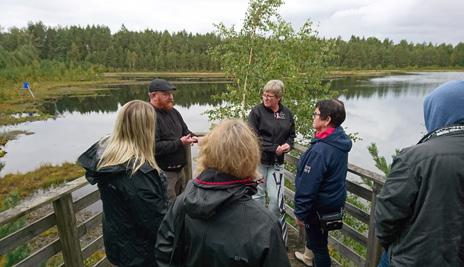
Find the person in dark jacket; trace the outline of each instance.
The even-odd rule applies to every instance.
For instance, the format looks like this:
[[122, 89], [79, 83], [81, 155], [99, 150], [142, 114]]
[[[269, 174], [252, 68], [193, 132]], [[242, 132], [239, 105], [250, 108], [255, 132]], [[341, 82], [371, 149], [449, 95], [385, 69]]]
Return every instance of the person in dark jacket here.
[[305, 225], [307, 239], [304, 253], [296, 252], [295, 257], [311, 267], [313, 258], [316, 266], [321, 267], [330, 266], [331, 262], [327, 247], [328, 233], [322, 230], [317, 214], [322, 215], [340, 211], [344, 206], [346, 198], [346, 180], [348, 160], [348, 154], [352, 146], [352, 141], [345, 133], [341, 125], [345, 119], [346, 114], [343, 102], [335, 99], [317, 101], [313, 119], [313, 126], [315, 130], [315, 136], [306, 152], [301, 156], [297, 166], [295, 200], [295, 214], [297, 218], [297, 222], [300, 226]]
[[284, 177], [283, 173], [284, 161], [284, 154], [290, 151], [294, 144], [295, 132], [295, 126], [292, 112], [281, 103], [284, 87], [283, 81], [278, 80], [271, 80], [264, 86], [262, 94], [262, 103], [254, 107], [249, 114], [249, 123], [258, 136], [261, 144], [261, 161], [260, 170], [263, 176], [263, 180], [258, 186], [258, 192], [254, 197], [261, 205], [265, 206], [266, 194], [269, 200], [268, 209], [279, 218], [282, 226], [283, 240], [287, 243], [287, 231], [285, 219], [284, 188]]
[[257, 170], [260, 154], [258, 142], [253, 132], [244, 122], [237, 120], [226, 120], [218, 125], [201, 141], [196, 170], [199, 174], [196, 179], [188, 183], [186, 190], [178, 197], [162, 222], [158, 234], [156, 246], [156, 260], [159, 266], [220, 267], [252, 266], [256, 267], [265, 266], [286, 267], [290, 266], [285, 247], [281, 235], [281, 231], [278, 219], [261, 205], [252, 199], [252, 195], [256, 192], [256, 184]]
[[156, 266], [154, 259], [154, 249], [159, 225], [167, 210], [167, 201], [165, 188], [166, 180], [156, 163], [153, 150], [155, 134], [155, 112], [149, 104], [143, 101], [135, 100], [124, 105], [118, 113], [113, 133], [109, 136], [94, 144], [78, 158], [78, 163], [85, 168], [87, 180], [92, 184], [97, 183], [103, 205], [103, 235], [106, 254], [111, 263], [121, 267], [136, 266]]
[[167, 192], [169, 201], [173, 202], [175, 199], [185, 188], [187, 181], [183, 171], [182, 171], [187, 162], [185, 146], [198, 142], [197, 138], [188, 128], [181, 115], [173, 106], [173, 91], [177, 89], [175, 86], [163, 79], [153, 79], [149, 85], [149, 95], [150, 103], [155, 109], [157, 116], [156, 139], [156, 160], [160, 167], [166, 174], [168, 183]]
[[377, 199], [375, 210], [375, 218], [376, 234], [381, 244], [388, 251], [386, 256], [390, 266], [464, 266], [464, 81], [450, 81], [433, 90], [424, 100], [424, 116], [425, 124], [428, 134], [420, 140], [418, 144], [402, 150], [392, 163], [391, 171]]

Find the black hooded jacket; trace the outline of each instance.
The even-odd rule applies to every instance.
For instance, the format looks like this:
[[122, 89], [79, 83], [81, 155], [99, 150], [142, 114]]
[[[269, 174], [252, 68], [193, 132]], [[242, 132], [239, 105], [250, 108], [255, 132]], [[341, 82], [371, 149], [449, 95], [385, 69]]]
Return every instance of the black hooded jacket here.
[[160, 226], [156, 246], [156, 260], [159, 266], [207, 266], [211, 267], [264, 266], [286, 267], [290, 266], [284, 244], [281, 235], [281, 229], [277, 218], [250, 197], [256, 192], [256, 184], [249, 179], [241, 179], [210, 169], [204, 172], [197, 178], [189, 183], [185, 192], [180, 195], [168, 212]]
[[103, 205], [103, 235], [106, 254], [110, 262], [118, 266], [156, 266], [154, 262], [154, 247], [158, 228], [167, 208], [165, 189], [166, 178], [146, 163], [132, 175], [131, 164], [105, 167], [97, 171], [96, 167], [104, 149], [98, 142], [93, 145], [78, 158], [78, 163], [86, 169], [86, 178], [92, 184], [97, 183]]

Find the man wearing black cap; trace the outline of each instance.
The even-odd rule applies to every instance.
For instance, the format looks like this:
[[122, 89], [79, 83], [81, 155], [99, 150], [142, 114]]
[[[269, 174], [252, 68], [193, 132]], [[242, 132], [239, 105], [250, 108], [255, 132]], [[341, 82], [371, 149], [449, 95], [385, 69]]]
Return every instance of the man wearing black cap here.
[[197, 142], [198, 140], [187, 127], [181, 115], [173, 106], [173, 90], [176, 90], [176, 87], [167, 81], [162, 79], [153, 79], [149, 85], [149, 99], [150, 103], [155, 109], [157, 116], [155, 154], [156, 160], [160, 168], [166, 173], [167, 179], [167, 195], [170, 202], [174, 201], [177, 196], [185, 189], [186, 180], [181, 169], [186, 165], [186, 156], [185, 145], [189, 145]]

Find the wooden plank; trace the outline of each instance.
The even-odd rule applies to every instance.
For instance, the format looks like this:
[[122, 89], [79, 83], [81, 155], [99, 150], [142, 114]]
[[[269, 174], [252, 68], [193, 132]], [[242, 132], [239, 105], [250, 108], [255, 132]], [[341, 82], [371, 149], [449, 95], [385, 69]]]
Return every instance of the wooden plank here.
[[330, 237], [330, 234], [328, 239], [329, 243], [334, 249], [338, 251], [345, 257], [354, 263], [355, 263], [355, 266], [364, 266], [365, 262], [365, 260], [360, 255], [353, 251], [353, 250], [331, 236]]
[[289, 179], [287, 180], [291, 181], [292, 184], [295, 184], [295, 177], [296, 175], [289, 171], [285, 169], [283, 171], [284, 176], [285, 174], [285, 179]]
[[113, 267], [113, 266], [109, 261], [107, 258], [108, 257], [105, 257], [102, 259], [93, 266], [94, 267]]
[[290, 216], [291, 218], [296, 219], [295, 215], [294, 214], [294, 209], [292, 207], [285, 203], [285, 207], [286, 215]]
[[50, 213], [44, 217], [39, 219], [32, 223], [1, 239], [0, 242], [0, 255], [4, 255], [18, 246], [23, 244], [30, 240], [39, 234], [50, 228], [56, 224], [55, 215], [54, 213]]
[[285, 196], [286, 196], [293, 201], [292, 202], [292, 204], [294, 199], [295, 193], [293, 191], [286, 187], [284, 187], [284, 192]]
[[355, 174], [366, 178], [381, 186], [385, 183], [385, 176], [381, 175], [376, 173], [362, 168], [353, 164], [348, 163], [348, 171]]
[[73, 203], [73, 207], [75, 211], [76, 212], [77, 212], [83, 209], [100, 200], [100, 195], [99, 191], [97, 187], [92, 187], [93, 191], [92, 191], [78, 199]]
[[102, 220], [103, 213], [101, 212], [98, 213], [94, 215], [90, 218], [78, 225], [78, 234], [79, 238], [88, 233], [95, 227], [101, 224]]
[[104, 243], [103, 242], [103, 236], [101, 235], [93, 241], [84, 248], [82, 250], [82, 254], [84, 259], [86, 259], [89, 257], [98, 250], [98, 249], [103, 248]]
[[58, 228], [64, 262], [66, 266], [80, 267], [84, 267], [83, 262], [83, 258], [81, 252], [80, 243], [76, 221], [75, 214], [73, 208], [71, 193], [69, 193], [59, 198], [53, 202], [54, 209], [56, 216], [56, 223]]
[[366, 200], [371, 201], [371, 199], [372, 191], [362, 186], [350, 181], [347, 181], [347, 191], [348, 191]]
[[306, 151], [309, 147], [308, 145], [306, 146], [296, 143], [295, 143], [293, 147], [293, 149], [294, 149], [299, 152], [302, 153]]
[[380, 189], [381, 185], [374, 184], [373, 189], [371, 203], [372, 201], [372, 207], [370, 211], [370, 217], [368, 235], [368, 242], [367, 247], [368, 247], [366, 263], [365, 267], [374, 267], [378, 264], [382, 250], [380, 243], [376, 236], [376, 231], [374, 225], [374, 219], [375, 207], [377, 199], [377, 193]]
[[0, 213], [0, 226], [13, 221], [28, 213], [48, 204], [64, 195], [74, 191], [82, 187], [88, 183], [84, 176], [75, 180], [66, 183], [62, 186], [55, 189], [48, 193], [23, 202], [12, 208], [7, 210]]
[[368, 214], [362, 210], [351, 204], [347, 202], [346, 204], [345, 202], [345, 211], [357, 219], [366, 224], [369, 224], [369, 214]]
[[55, 239], [55, 240], [40, 249], [36, 251], [31, 255], [24, 259], [20, 262], [13, 266], [16, 267], [36, 267], [47, 261], [49, 258], [58, 253], [61, 249], [61, 245], [59, 239]]
[[297, 165], [299, 158], [300, 157], [296, 157], [287, 153], [284, 156], [284, 160], [290, 164], [292, 164]]
[[186, 164], [183, 169], [184, 175], [187, 180], [191, 180], [193, 175], [192, 166], [191, 145], [186, 145], [184, 146], [185, 150]]
[[341, 231], [344, 235], [345, 234], [351, 238], [364, 246], [368, 245], [367, 244], [367, 240], [368, 240], [367, 236], [357, 231], [348, 225], [344, 223], [342, 228]]

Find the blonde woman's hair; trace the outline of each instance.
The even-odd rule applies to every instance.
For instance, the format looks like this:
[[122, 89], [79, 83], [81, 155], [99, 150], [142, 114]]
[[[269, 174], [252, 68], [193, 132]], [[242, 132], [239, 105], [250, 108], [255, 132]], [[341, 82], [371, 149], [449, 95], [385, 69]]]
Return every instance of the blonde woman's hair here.
[[260, 149], [256, 135], [247, 124], [239, 120], [224, 120], [205, 136], [201, 142], [197, 162], [196, 171], [198, 174], [209, 168], [211, 168], [219, 171], [242, 179], [247, 178], [258, 178], [259, 174], [257, 168], [260, 161]]
[[280, 80], [271, 80], [267, 82], [262, 91], [263, 93], [268, 92], [272, 93], [278, 97], [282, 97], [284, 89], [284, 83]]
[[132, 175], [146, 162], [152, 167], [159, 171], [159, 168], [155, 160], [154, 142], [155, 140], [155, 128], [156, 114], [153, 107], [149, 104], [143, 101], [138, 100], [134, 100], [125, 104], [118, 113], [113, 131], [109, 138], [104, 141], [106, 147], [97, 166], [97, 170], [104, 167], [117, 165], [126, 163], [132, 164]]

